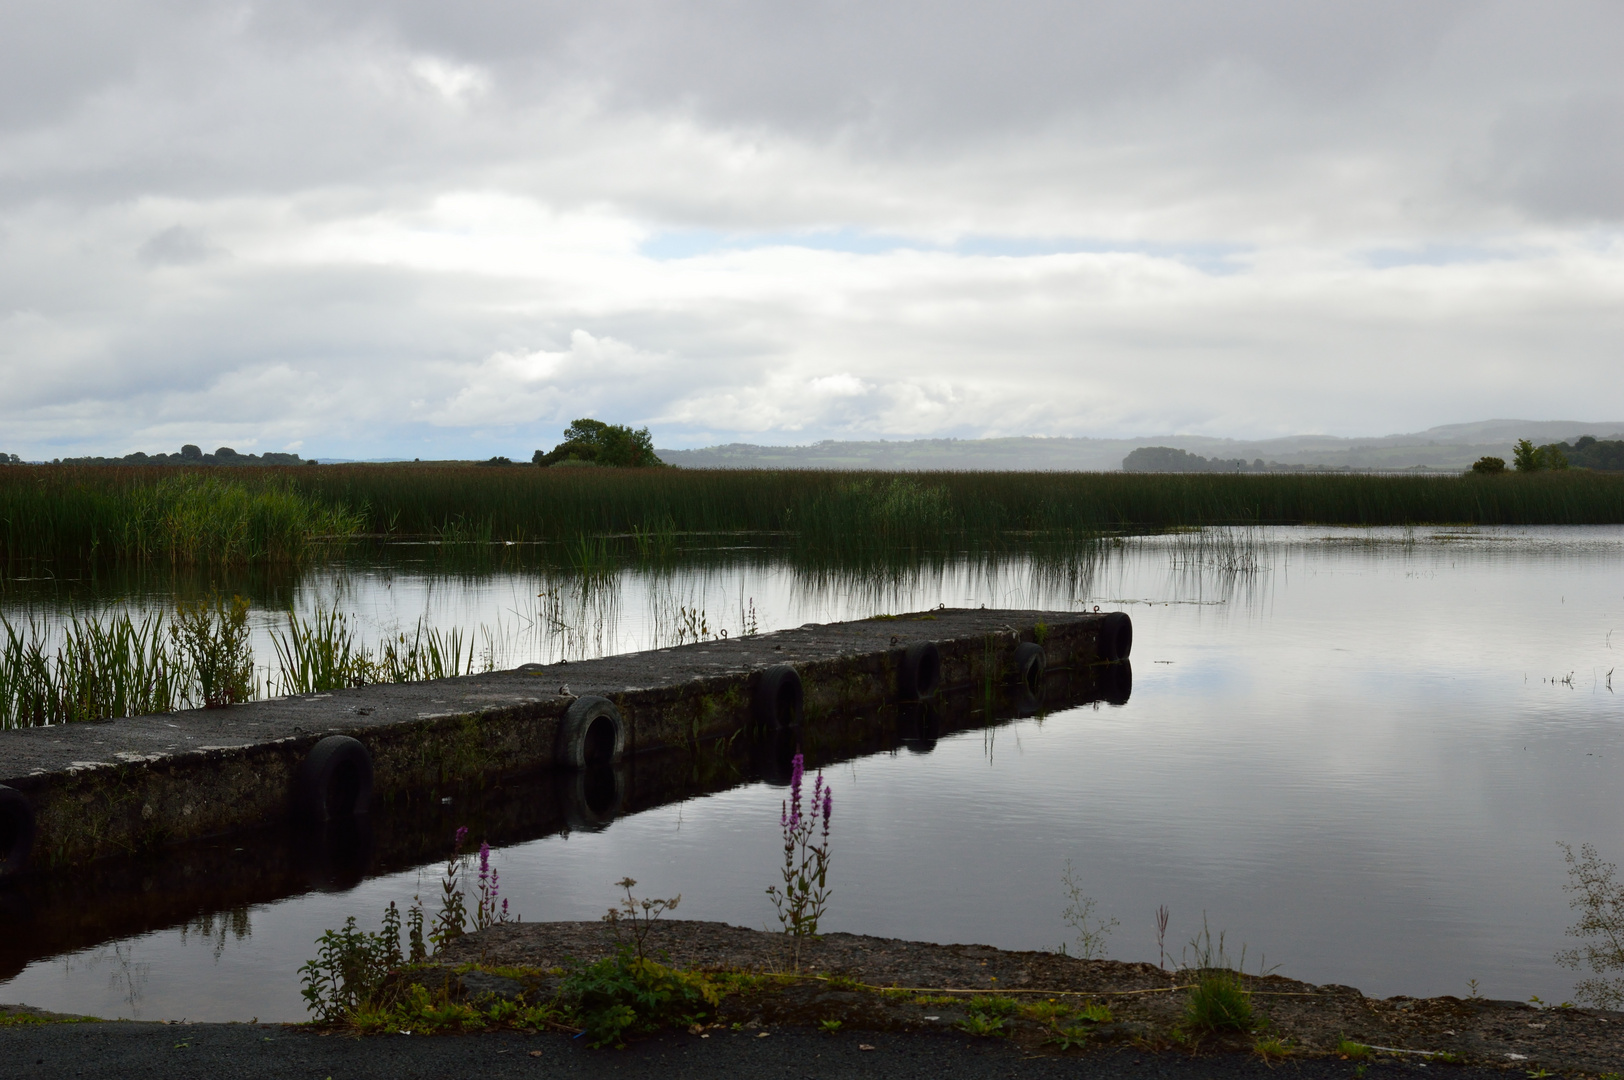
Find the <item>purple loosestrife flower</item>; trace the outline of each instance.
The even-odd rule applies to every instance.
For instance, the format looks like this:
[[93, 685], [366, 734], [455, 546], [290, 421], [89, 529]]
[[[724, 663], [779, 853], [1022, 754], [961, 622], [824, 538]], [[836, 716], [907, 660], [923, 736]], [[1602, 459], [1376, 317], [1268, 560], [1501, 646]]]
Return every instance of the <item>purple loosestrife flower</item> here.
[[823, 819], [822, 832], [825, 839], [827, 839], [829, 832], [832, 813], [832, 789], [826, 789], [823, 796], [822, 815]]
[[490, 849], [487, 841], [482, 841], [479, 854], [479, 879], [482, 885], [491, 878], [490, 857]]
[[460, 851], [469, 830], [467, 826], [460, 826], [456, 831], [454, 841], [454, 851]]
[[792, 757], [790, 787], [791, 791], [789, 816], [786, 825], [792, 830], [799, 826], [801, 816], [802, 796], [802, 787], [804, 771], [804, 759], [802, 754], [798, 753]]

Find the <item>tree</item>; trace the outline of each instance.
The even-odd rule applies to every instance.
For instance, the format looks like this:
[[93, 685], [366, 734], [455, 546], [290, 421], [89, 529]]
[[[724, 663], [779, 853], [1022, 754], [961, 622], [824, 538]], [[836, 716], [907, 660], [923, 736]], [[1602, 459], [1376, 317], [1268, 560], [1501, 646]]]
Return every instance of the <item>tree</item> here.
[[1529, 439], [1523, 438], [1517, 442], [1514, 448], [1514, 461], [1515, 469], [1520, 472], [1527, 472], [1538, 471], [1543, 467], [1539, 451]]
[[1497, 475], [1506, 472], [1506, 463], [1502, 458], [1490, 456], [1484, 456], [1472, 465], [1472, 472], [1485, 475]]
[[620, 467], [642, 467], [664, 465], [655, 454], [649, 429], [633, 430], [623, 425], [612, 425], [590, 418], [575, 420], [564, 432], [564, 440], [550, 452], [536, 451], [532, 463], [544, 467], [568, 461]]

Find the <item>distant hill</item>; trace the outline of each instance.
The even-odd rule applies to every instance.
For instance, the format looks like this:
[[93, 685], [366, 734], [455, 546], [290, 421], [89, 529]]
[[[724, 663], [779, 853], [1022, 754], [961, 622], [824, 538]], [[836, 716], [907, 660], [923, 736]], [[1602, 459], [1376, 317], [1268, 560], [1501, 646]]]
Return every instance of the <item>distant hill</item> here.
[[1435, 427], [1422, 432], [1365, 438], [1306, 435], [1251, 441], [1195, 436], [1167, 435], [1128, 439], [1018, 437], [974, 440], [942, 439], [859, 441], [828, 440], [804, 446], [764, 446], [738, 443], [693, 450], [657, 449], [658, 456], [670, 464], [688, 468], [743, 468], [867, 470], [1118, 471], [1129, 453], [1145, 447], [1169, 447], [1211, 459], [1257, 461], [1276, 466], [1359, 470], [1464, 470], [1480, 457], [1490, 455], [1510, 459], [1512, 444], [1525, 436], [1537, 444], [1572, 442], [1584, 434], [1604, 439], [1624, 437], [1624, 420], [1595, 422], [1497, 419]]

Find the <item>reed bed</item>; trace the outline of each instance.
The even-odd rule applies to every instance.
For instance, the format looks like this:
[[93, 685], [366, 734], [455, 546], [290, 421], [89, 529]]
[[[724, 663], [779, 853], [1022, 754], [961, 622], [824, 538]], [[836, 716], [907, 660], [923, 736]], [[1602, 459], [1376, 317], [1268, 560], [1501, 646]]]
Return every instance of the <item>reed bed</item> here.
[[363, 514], [323, 500], [298, 488], [289, 470], [240, 470], [223, 477], [217, 471], [108, 467], [11, 467], [0, 469], [0, 565], [43, 559], [224, 566], [301, 561], [328, 543], [344, 540], [362, 529]]
[[360, 508], [368, 533], [460, 536], [484, 541], [573, 541], [585, 536], [642, 536], [649, 545], [695, 533], [759, 532], [793, 535], [804, 546], [847, 549], [856, 544], [889, 550], [977, 545], [1017, 546], [1034, 535], [1095, 534], [1216, 525], [1624, 524], [1624, 475], [1577, 471], [1509, 476], [1419, 476], [953, 472], [890, 474], [825, 472], [499, 467], [318, 466], [286, 471], [300, 490], [325, 505]]
[[0, 469], [0, 561], [104, 555], [118, 560], [224, 564], [302, 559], [334, 540], [424, 540], [451, 555], [528, 541], [559, 545], [556, 563], [600, 570], [622, 540], [644, 561], [666, 558], [705, 535], [750, 534], [791, 553], [838, 562], [914, 558], [928, 552], [1031, 550], [1047, 545], [1074, 547], [1105, 535], [1209, 526], [1326, 525], [1563, 525], [1624, 523], [1624, 475], [1579, 471], [1496, 476], [1371, 476], [1338, 474], [874, 473], [396, 465], [239, 469], [224, 481], [204, 470], [21, 466]]

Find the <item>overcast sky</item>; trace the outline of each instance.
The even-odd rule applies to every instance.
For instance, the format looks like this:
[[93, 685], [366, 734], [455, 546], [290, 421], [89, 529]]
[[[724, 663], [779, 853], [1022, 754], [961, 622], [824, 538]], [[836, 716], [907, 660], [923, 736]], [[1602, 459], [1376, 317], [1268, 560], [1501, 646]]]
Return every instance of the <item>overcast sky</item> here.
[[1381, 434], [1491, 417], [1624, 418], [1624, 3], [1276, 2], [770, 2], [230, 0], [9, 0], [0, 16], [0, 449], [32, 458], [203, 445], [352, 457], [529, 455], [579, 415], [651, 427], [660, 446], [940, 435]]

